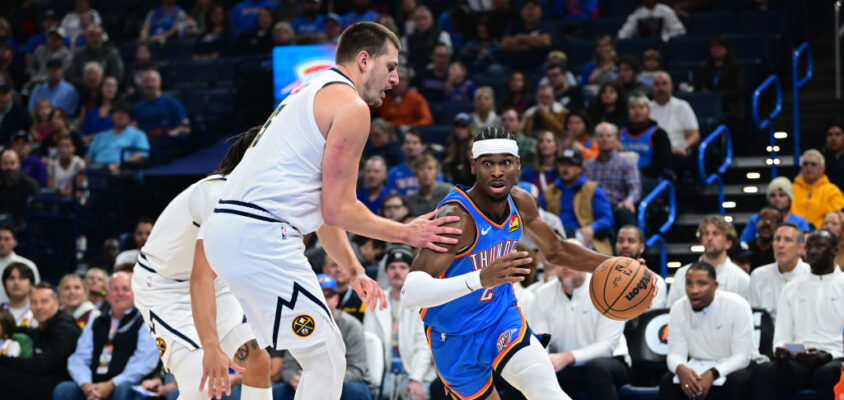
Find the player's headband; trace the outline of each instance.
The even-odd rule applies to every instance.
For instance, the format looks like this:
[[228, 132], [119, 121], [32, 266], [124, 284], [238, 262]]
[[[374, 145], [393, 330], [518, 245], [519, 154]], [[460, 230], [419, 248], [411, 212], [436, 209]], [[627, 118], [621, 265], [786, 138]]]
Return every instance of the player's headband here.
[[516, 140], [506, 139], [486, 139], [484, 140], [474, 141], [472, 149], [472, 155], [474, 159], [476, 159], [483, 155], [498, 154], [509, 154], [518, 158], [518, 146]]

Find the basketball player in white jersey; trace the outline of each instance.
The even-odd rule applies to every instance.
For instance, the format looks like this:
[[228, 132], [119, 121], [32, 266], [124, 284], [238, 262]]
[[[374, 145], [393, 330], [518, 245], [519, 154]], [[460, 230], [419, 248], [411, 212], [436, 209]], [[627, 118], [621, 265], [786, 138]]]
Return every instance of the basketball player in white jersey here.
[[202, 350], [192, 315], [190, 292], [195, 285], [207, 283], [210, 301], [220, 312], [212, 327], [222, 340], [220, 345], [229, 359], [233, 357], [238, 363], [231, 366], [243, 373], [245, 387], [256, 381], [255, 372], [261, 372], [261, 368], [253, 368], [254, 364], [262, 362], [269, 364], [269, 359], [262, 360], [259, 352], [249, 352], [251, 346], [258, 346], [250, 329], [243, 321], [244, 314], [240, 304], [220, 280], [196, 281], [191, 276], [197, 234], [202, 223], [211, 214], [226, 181], [226, 175], [235, 167], [260, 129], [254, 129], [238, 135], [215, 173], [191, 185], [172, 200], [158, 218], [147, 242], [141, 251], [134, 269], [133, 286], [136, 307], [140, 310], [158, 347], [165, 368], [175, 375], [180, 391], [179, 399], [199, 400], [209, 397], [200, 390]]
[[[202, 227], [197, 244], [205, 253], [210, 266], [232, 291], [240, 302], [260, 348], [269, 346], [290, 351], [303, 368], [295, 399], [337, 400], [340, 396], [345, 369], [345, 346], [314, 274], [305, 257], [302, 235], [315, 231], [329, 256], [343, 266], [352, 267], [350, 284], [370, 308], [385, 307], [383, 293], [375, 282], [368, 278], [357, 260], [344, 231], [390, 242], [403, 242], [415, 247], [444, 251], [437, 243], [450, 244], [455, 240], [444, 236], [461, 230], [441, 226], [459, 220], [455, 217], [432, 220], [433, 212], [405, 225], [373, 215], [355, 196], [358, 165], [368, 135], [370, 119], [369, 106], [379, 106], [387, 91], [399, 82], [397, 75], [399, 40], [391, 31], [376, 23], [362, 22], [349, 26], [340, 37], [335, 58], [337, 67], [326, 71], [299, 87], [276, 108], [238, 166], [228, 177], [228, 182], [214, 213]], [[228, 387], [227, 365], [221, 351], [206, 350], [202, 373], [216, 386], [220, 380]], [[194, 313], [196, 321], [214, 316]]]

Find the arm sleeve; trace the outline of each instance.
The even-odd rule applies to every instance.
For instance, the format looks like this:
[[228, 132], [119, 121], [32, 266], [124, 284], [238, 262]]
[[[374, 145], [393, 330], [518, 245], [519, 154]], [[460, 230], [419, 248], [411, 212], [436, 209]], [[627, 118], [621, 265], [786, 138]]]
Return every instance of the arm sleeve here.
[[699, 130], [698, 120], [692, 108], [688, 103], [684, 103], [683, 107], [681, 107], [681, 112], [680, 119], [683, 124], [683, 130]]
[[177, 122], [175, 127], [182, 124], [184, 120], [188, 119], [188, 116], [182, 103], [177, 99], [173, 98], [173, 107], [172, 111], [174, 112]]
[[140, 383], [142, 379], [153, 371], [157, 367], [159, 358], [159, 352], [155, 343], [147, 330], [146, 325], [142, 324], [138, 331], [138, 339], [135, 351], [129, 359], [126, 366], [123, 371], [112, 379], [113, 384], [116, 386], [126, 382], [135, 384]]
[[679, 305], [671, 306], [669, 321], [668, 352], [666, 361], [669, 372], [676, 374], [677, 367], [686, 363], [688, 358], [688, 345], [685, 332], [683, 328], [683, 320], [682, 311]]
[[638, 9], [629, 16], [622, 27], [619, 31], [617, 35], [619, 39], [627, 39], [633, 37], [638, 19], [637, 12], [640, 10]]
[[606, 196], [600, 186], [596, 186], [593, 197], [592, 206], [595, 220], [591, 224], [595, 233], [610, 231], [612, 231], [614, 224], [614, 219], [612, 213], [612, 208]]
[[731, 354], [729, 357], [721, 361], [716, 367], [721, 376], [726, 376], [733, 372], [746, 367], [749, 363], [754, 352], [753, 318], [749, 304], [745, 303], [737, 310], [733, 310], [731, 323], [732, 327]]
[[92, 355], [93, 345], [92, 324], [87, 324], [77, 342], [76, 351], [67, 359], [67, 367], [69, 374], [75, 383], [79, 386], [92, 382], [92, 373], [90, 367]]
[[664, 9], [663, 17], [665, 21], [662, 31], [662, 38], [664, 42], [674, 37], [683, 35], [687, 32], [685, 28], [674, 11], [669, 7], [663, 5]]
[[347, 318], [348, 322], [348, 330], [343, 333], [343, 339], [347, 348], [346, 357], [346, 369], [344, 382], [363, 381], [368, 383], [368, 370], [366, 346], [364, 337], [363, 328], [358, 320], [351, 318]]
[[134, 146], [138, 148], [143, 149], [146, 157], [150, 157], [149, 156], [150, 145], [146, 135], [143, 131], [137, 131], [137, 135], [135, 141]]
[[436, 279], [426, 272], [422, 271], [413, 271], [408, 274], [401, 292], [402, 304], [405, 308], [414, 309], [439, 306], [483, 288], [480, 279], [480, 270], [448, 278]]
[[791, 343], [793, 339], [793, 325], [791, 304], [790, 290], [786, 290], [788, 285], [783, 289], [777, 303], [777, 317], [775, 321], [775, 326], [773, 342], [773, 349], [784, 346], [787, 343]]
[[[597, 321], [596, 334], [591, 344], [583, 348], [572, 351], [575, 359], [578, 363], [586, 362], [599, 357], [612, 357], [613, 351], [618, 344], [619, 340], [623, 334], [624, 326], [624, 322], [611, 320], [607, 318], [599, 318]], [[591, 314], [587, 314], [591, 318]]]

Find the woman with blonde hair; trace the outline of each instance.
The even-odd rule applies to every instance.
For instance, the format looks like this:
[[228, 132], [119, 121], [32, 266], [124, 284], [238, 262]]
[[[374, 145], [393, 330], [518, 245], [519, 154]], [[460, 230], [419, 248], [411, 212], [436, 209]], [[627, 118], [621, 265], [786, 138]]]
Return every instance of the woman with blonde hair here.
[[89, 323], [99, 316], [100, 312], [93, 303], [88, 300], [88, 291], [87, 286], [84, 281], [79, 275], [73, 274], [68, 274], [61, 278], [58, 288], [60, 301], [62, 309], [72, 315], [76, 321], [78, 326], [83, 329]]
[[495, 101], [493, 89], [488, 86], [483, 86], [476, 89], [474, 93], [474, 110], [471, 115], [472, 117], [472, 126], [476, 131], [486, 127], [497, 127], [501, 126], [501, 120], [495, 111]]
[[581, 72], [581, 85], [590, 85], [594, 88], [606, 82], [615, 81], [617, 76], [615, 63], [616, 57], [615, 43], [613, 38], [608, 35], [604, 35], [595, 40], [594, 47], [593, 60], [583, 65]]

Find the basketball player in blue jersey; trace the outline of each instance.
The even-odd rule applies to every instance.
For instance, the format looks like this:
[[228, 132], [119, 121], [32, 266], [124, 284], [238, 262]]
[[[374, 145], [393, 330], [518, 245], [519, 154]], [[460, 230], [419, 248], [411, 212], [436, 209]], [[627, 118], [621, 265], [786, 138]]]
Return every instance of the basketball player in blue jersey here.
[[608, 257], [564, 241], [540, 218], [533, 198], [525, 191], [515, 186], [520, 175], [520, 165], [515, 137], [502, 128], [484, 128], [476, 134], [472, 150], [472, 171], [477, 181], [472, 188], [457, 187], [445, 197], [438, 207], [436, 216], [457, 216], [461, 220], [450, 225], [463, 231], [457, 236], [457, 243], [445, 245], [447, 252], [441, 253], [423, 249], [413, 264], [402, 291], [403, 306], [421, 308], [436, 371], [448, 390], [455, 399], [500, 399], [492, 383], [494, 370], [531, 400], [569, 399], [558, 384], [549, 356], [529, 328], [517, 304], [511, 284], [523, 280], [530, 271], [522, 267], [531, 261], [526, 252], [515, 252], [522, 232], [526, 232], [551, 263], [575, 270], [591, 272]]

